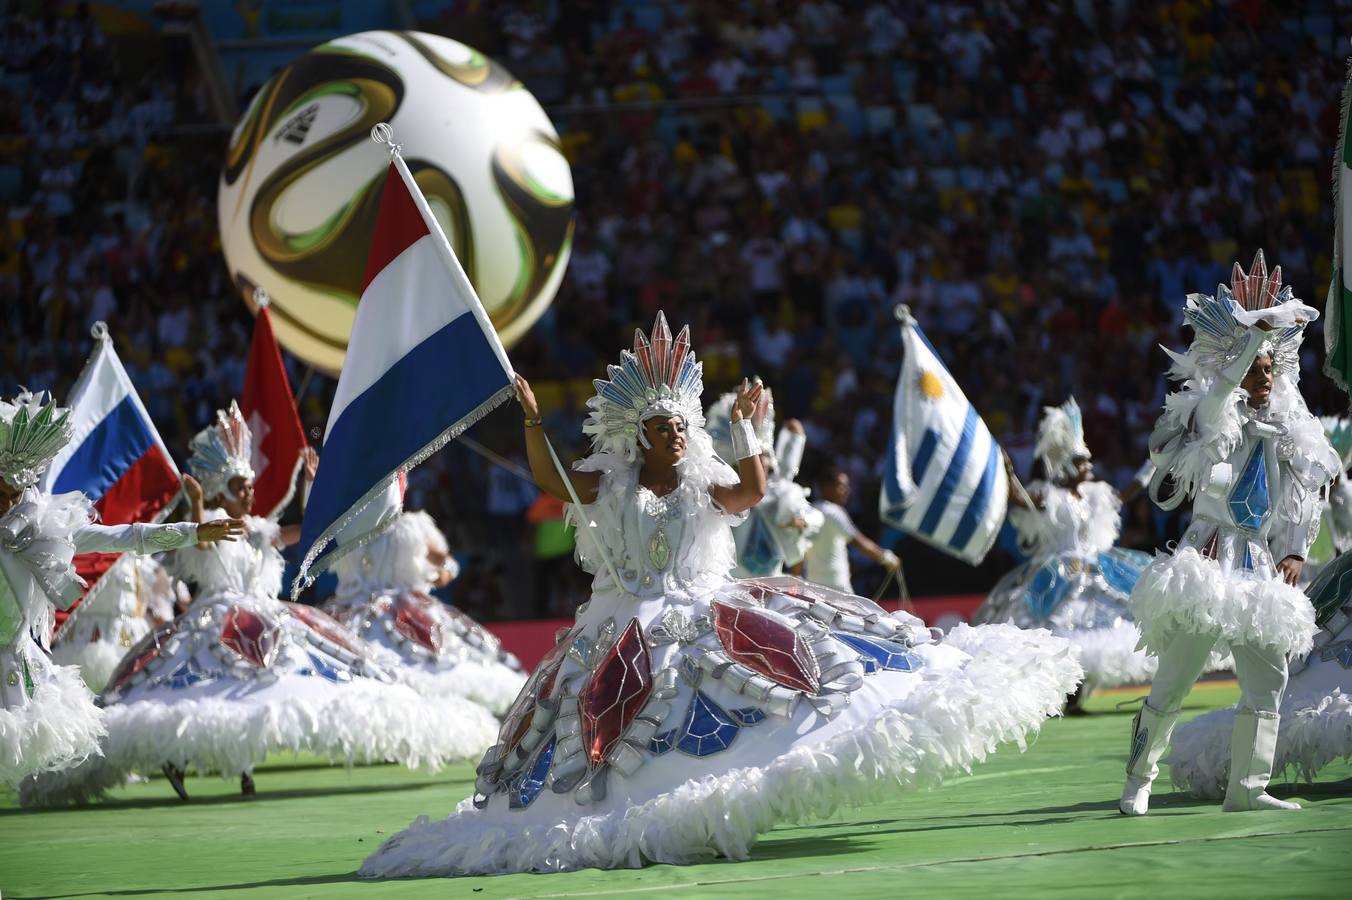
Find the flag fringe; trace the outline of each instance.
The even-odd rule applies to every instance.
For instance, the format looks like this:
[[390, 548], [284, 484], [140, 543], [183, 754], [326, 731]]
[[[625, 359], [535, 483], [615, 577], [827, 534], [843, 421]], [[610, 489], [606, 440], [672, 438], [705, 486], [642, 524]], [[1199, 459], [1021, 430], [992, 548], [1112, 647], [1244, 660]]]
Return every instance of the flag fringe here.
[[291, 599], [296, 600], [300, 593], [312, 583], [316, 575], [326, 570], [349, 553], [371, 542], [385, 532], [393, 523], [394, 517], [380, 523], [351, 542], [325, 553], [324, 549], [381, 494], [387, 489], [391, 478], [400, 470], [409, 471], [438, 451], [504, 403], [515, 397], [515, 386], [508, 384], [501, 388], [472, 411], [442, 432], [381, 479], [356, 503], [352, 505], [344, 516], [323, 531], [302, 560], [299, 572], [291, 585]]
[[1347, 374], [1335, 368], [1330, 361], [1342, 330], [1343, 259], [1342, 254], [1343, 228], [1341, 201], [1342, 189], [1341, 180], [1349, 111], [1352, 106], [1352, 57], [1346, 63], [1345, 81], [1340, 101], [1339, 127], [1333, 162], [1332, 184], [1335, 231], [1331, 278], [1326, 304], [1324, 329], [1325, 343], [1324, 374], [1332, 380], [1345, 392], [1349, 392]]

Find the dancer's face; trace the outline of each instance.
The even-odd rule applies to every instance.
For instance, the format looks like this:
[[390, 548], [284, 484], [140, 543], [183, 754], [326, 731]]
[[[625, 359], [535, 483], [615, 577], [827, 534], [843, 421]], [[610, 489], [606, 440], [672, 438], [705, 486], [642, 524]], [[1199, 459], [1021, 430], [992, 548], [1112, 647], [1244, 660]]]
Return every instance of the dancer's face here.
[[227, 484], [229, 494], [220, 497], [220, 506], [232, 517], [240, 517], [251, 513], [254, 500], [254, 483], [252, 479], [241, 476], [234, 476]]
[[823, 498], [839, 505], [847, 504], [851, 491], [851, 487], [849, 475], [842, 471], [837, 471], [821, 483], [821, 491]]
[[1075, 473], [1071, 480], [1073, 484], [1079, 484], [1090, 480], [1093, 474], [1093, 463], [1091, 458], [1087, 456], [1077, 457], [1074, 461], [1075, 469]]
[[1267, 404], [1270, 398], [1273, 385], [1273, 369], [1271, 356], [1267, 354], [1260, 354], [1255, 359], [1248, 372], [1243, 379], [1240, 386], [1248, 392], [1248, 405], [1256, 409], [1261, 408]]
[[646, 463], [673, 466], [684, 457], [687, 445], [687, 425], [681, 416], [665, 417], [660, 416], [646, 420], [643, 425], [649, 446], [643, 450]]
[[14, 487], [0, 477], [0, 516], [7, 514], [13, 507], [19, 503], [22, 498], [23, 493], [22, 489]]

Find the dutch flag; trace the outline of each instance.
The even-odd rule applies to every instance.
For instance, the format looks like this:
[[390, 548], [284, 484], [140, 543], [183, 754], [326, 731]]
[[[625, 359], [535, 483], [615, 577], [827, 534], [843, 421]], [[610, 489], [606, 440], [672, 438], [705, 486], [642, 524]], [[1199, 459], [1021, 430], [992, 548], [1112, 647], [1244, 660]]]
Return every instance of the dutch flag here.
[[897, 309], [902, 331], [903, 358], [894, 401], [894, 422], [886, 454], [879, 514], [889, 524], [973, 565], [980, 563], [996, 540], [1006, 514], [1008, 483], [1000, 448], [914, 320], [904, 308]]
[[397, 478], [513, 395], [512, 369], [497, 334], [445, 236], [401, 158], [396, 154], [386, 175], [361, 295], [324, 438], [319, 467], [305, 510], [300, 546], [302, 563], [292, 597], [337, 558], [380, 533], [398, 510]]
[[[95, 348], [68, 399], [73, 427], [72, 439], [55, 457], [41, 479], [40, 488], [51, 493], [82, 492], [93, 502], [102, 523], [112, 525], [158, 521], [168, 514], [181, 486], [179, 472], [120, 360], [104, 323], [94, 325]], [[75, 557], [76, 570], [90, 585], [85, 598], [96, 592], [104, 574], [117, 560], [118, 554], [90, 553]]]

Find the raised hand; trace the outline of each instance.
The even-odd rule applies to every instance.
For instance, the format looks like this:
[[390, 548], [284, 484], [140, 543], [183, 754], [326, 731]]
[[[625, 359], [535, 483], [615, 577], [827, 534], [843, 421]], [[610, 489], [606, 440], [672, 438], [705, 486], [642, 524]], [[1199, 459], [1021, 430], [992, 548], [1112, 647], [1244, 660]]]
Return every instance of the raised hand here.
[[203, 491], [199, 482], [189, 474], [182, 475], [182, 484], [185, 495], [190, 502], [195, 506], [203, 502]]
[[305, 478], [310, 481], [314, 480], [319, 462], [319, 456], [316, 450], [310, 446], [306, 446], [302, 452], [302, 456]]
[[541, 419], [538, 403], [528, 382], [520, 374], [514, 374], [514, 382], [518, 400], [522, 406], [524, 415], [528, 419]]
[[244, 522], [240, 519], [222, 518], [198, 525], [197, 534], [199, 543], [204, 543], [220, 541], [232, 542], [246, 535], [246, 528]]
[[753, 386], [745, 376], [738, 388], [737, 396], [734, 402], [731, 417], [731, 421], [735, 422], [751, 418], [754, 413], [764, 389], [763, 384], [758, 383]]

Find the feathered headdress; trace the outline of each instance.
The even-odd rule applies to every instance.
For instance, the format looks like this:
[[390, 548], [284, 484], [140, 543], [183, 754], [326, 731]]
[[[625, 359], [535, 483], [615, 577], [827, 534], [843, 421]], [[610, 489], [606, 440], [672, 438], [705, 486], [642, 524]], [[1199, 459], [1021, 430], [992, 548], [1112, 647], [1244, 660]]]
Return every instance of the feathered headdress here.
[[1075, 460], [1083, 458], [1090, 458], [1091, 454], [1085, 441], [1081, 411], [1076, 400], [1072, 397], [1059, 407], [1045, 407], [1039, 426], [1035, 454], [1042, 462], [1048, 478], [1071, 478], [1075, 472]]
[[1215, 372], [1231, 365], [1242, 351], [1249, 327], [1262, 320], [1270, 322], [1272, 329], [1265, 341], [1264, 352], [1271, 354], [1274, 376], [1299, 374], [1299, 350], [1305, 326], [1320, 314], [1294, 297], [1292, 287], [1281, 285], [1281, 268], [1277, 265], [1269, 275], [1264, 255], [1260, 248], [1247, 274], [1236, 261], [1233, 267], [1230, 286], [1218, 285], [1216, 296], [1188, 294], [1184, 314], [1185, 320], [1194, 330], [1194, 341], [1185, 355], [1166, 350], [1174, 361], [1174, 374], [1181, 378], [1195, 377], [1197, 370]]
[[34, 486], [54, 457], [71, 438], [70, 409], [59, 407], [46, 391], [36, 395], [24, 390], [10, 402], [0, 400], [0, 476], [12, 487], [24, 489]]
[[229, 481], [236, 477], [251, 479], [256, 476], [251, 464], [251, 432], [243, 418], [236, 401], [232, 400], [228, 410], [217, 410], [217, 421], [194, 436], [189, 446], [191, 456], [187, 464], [191, 473], [200, 482], [205, 498], [227, 495]]
[[702, 427], [705, 421], [701, 405], [702, 384], [702, 365], [691, 350], [688, 325], [673, 339], [664, 314], [659, 311], [649, 340], [636, 328], [633, 351], [621, 351], [621, 364], [607, 366], [608, 380], [594, 380], [597, 394], [586, 402], [590, 412], [582, 430], [591, 437], [594, 451], [616, 453], [631, 463], [638, 462], [640, 448], [649, 446], [642, 427], [643, 421], [656, 416], [681, 416], [688, 426]]
[[[735, 469], [738, 463], [733, 448], [731, 434], [731, 413], [738, 393], [734, 391], [725, 393], [709, 408], [706, 414], [706, 429], [712, 440], [716, 454]], [[775, 414], [772, 391], [766, 386], [750, 419], [763, 451], [771, 452], [775, 444]], [[753, 383], [762, 384], [761, 379], [757, 377]], [[775, 465], [772, 452], [771, 468]]]

